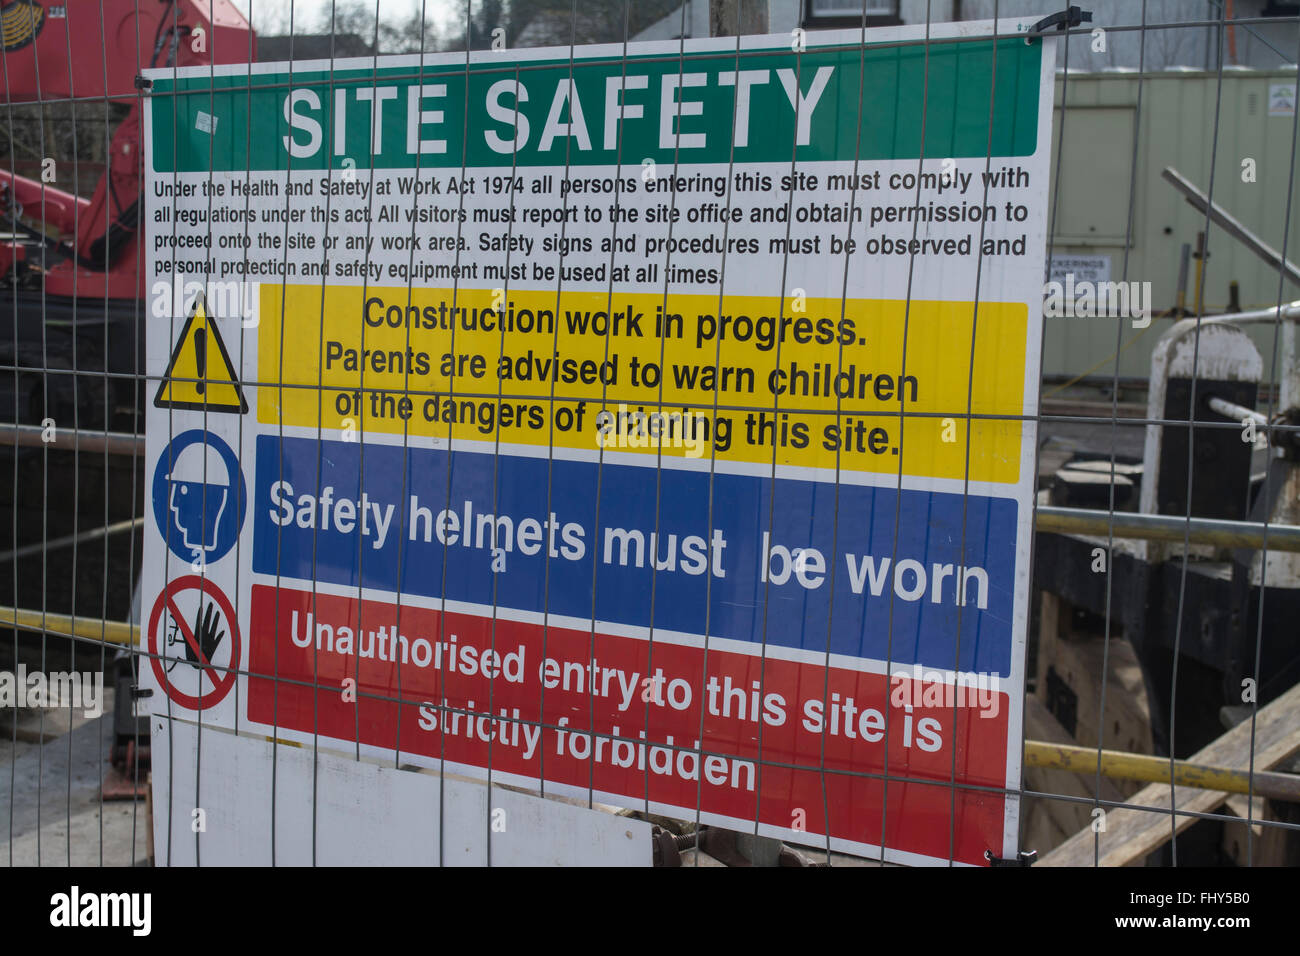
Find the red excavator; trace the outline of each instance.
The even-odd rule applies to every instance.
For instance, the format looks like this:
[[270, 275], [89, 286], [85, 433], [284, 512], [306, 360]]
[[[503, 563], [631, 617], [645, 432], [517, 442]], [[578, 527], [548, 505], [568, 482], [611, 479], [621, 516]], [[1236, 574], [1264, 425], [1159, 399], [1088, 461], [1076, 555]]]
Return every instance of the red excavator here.
[[[252, 62], [256, 41], [245, 19], [228, 0], [0, 0], [0, 74], [12, 146], [0, 158], [0, 604], [97, 620], [127, 620], [139, 554], [144, 465], [137, 435], [143, 431], [145, 278], [140, 220], [143, 208], [140, 74], [144, 69]], [[53, 103], [60, 117], [70, 111], [74, 121], [105, 120], [129, 107], [109, 139], [104, 170], [89, 201], [76, 193], [88, 179], [73, 157], [57, 154], [40, 134], [21, 140], [21, 129], [43, 129]], [[37, 637], [37, 649], [66, 659], [76, 645]], [[15, 174], [16, 156], [28, 161], [35, 178]], [[5, 636], [3, 643], [22, 657], [28, 644]], [[100, 661], [100, 649], [82, 647], [79, 658]], [[0, 629], [16, 619], [0, 612]], [[119, 741], [136, 739], [118, 726]], [[88, 152], [84, 131], [77, 152]]]
[[[0, 5], [0, 84], [8, 106], [73, 101], [77, 117], [103, 116], [105, 100], [129, 105], [129, 111], [111, 136], [104, 173], [89, 201], [71, 192], [74, 171], [65, 158], [50, 156], [37, 179], [14, 174], [11, 156], [0, 156], [0, 231], [0, 313], [0, 361], [7, 367], [0, 376], [0, 414], [27, 423], [52, 418], [62, 426], [76, 412], [78, 427], [123, 428], [135, 404], [112, 381], [105, 396], [102, 378], [136, 373], [137, 328], [145, 286], [138, 221], [141, 209], [142, 157], [139, 75], [143, 69], [248, 62], [255, 60], [255, 39], [246, 20], [228, 0], [72, 0], [63, 3], [5, 0]], [[56, 382], [47, 369], [75, 369], [74, 381]], [[41, 143], [26, 143], [28, 153], [40, 153]], [[98, 375], [101, 387], [95, 388], [86, 373]]]

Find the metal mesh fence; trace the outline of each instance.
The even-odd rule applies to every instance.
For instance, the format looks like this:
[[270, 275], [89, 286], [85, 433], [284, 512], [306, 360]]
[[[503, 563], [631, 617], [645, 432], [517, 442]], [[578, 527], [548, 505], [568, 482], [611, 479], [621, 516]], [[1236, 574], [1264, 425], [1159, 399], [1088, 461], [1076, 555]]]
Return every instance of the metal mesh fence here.
[[414, 3], [76, 3], [3, 5], [5, 257], [0, 358], [7, 552], [0, 556], [5, 852], [10, 865], [276, 863], [1016, 864], [1288, 865], [1297, 859], [1300, 498], [1292, 251], [1300, 16], [1271, 4], [966, 2]]

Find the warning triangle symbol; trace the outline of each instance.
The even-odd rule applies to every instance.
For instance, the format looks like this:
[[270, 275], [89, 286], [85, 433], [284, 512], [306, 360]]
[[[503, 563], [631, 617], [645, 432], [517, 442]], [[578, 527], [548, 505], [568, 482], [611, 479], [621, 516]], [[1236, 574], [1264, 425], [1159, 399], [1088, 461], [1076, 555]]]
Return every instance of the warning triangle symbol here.
[[242, 414], [247, 412], [248, 406], [231, 361], [215, 322], [208, 319], [204, 297], [199, 293], [176, 344], [154, 401], [156, 407]]

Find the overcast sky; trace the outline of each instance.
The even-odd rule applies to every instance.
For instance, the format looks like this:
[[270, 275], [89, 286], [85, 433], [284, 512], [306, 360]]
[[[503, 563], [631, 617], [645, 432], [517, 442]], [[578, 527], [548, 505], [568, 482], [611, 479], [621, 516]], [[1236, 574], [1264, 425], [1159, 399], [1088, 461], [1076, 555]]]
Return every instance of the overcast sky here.
[[[283, 35], [289, 31], [291, 6], [294, 33], [312, 32], [329, 17], [333, 4], [337, 2], [341, 7], [346, 0], [231, 0], [247, 18], [251, 10], [251, 22], [255, 32], [265, 35]], [[442, 27], [458, 14], [463, 17], [464, 0], [383, 0], [379, 3], [369, 0], [367, 7], [373, 11], [377, 5], [384, 20], [405, 21], [420, 10], [422, 3], [429, 17]]]

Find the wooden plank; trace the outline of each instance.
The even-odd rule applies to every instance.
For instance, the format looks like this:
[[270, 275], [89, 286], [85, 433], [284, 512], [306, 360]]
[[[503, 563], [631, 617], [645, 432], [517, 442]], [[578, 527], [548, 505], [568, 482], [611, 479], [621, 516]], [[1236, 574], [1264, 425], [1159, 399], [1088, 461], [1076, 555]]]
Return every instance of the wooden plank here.
[[[1153, 753], [1147, 696], [1140, 665], [1130, 642], [1118, 633], [1111, 633], [1108, 651], [1105, 634], [1076, 629], [1071, 607], [1055, 595], [1044, 592], [1041, 599], [1036, 696], [1046, 704], [1049, 697], [1049, 671], [1072, 692], [1075, 698], [1073, 727], [1065, 726], [1074, 736], [1072, 742], [1091, 747], [1097, 746], [1099, 739], [1104, 748], [1142, 754]], [[1105, 716], [1100, 713], [1102, 660], [1107, 662], [1108, 672]], [[1129, 781], [1115, 781], [1118, 788], [1127, 795], [1136, 792], [1140, 786]]]
[[1043, 415], [1064, 416], [1097, 417], [1108, 419], [1114, 414], [1117, 418], [1124, 419], [1145, 418], [1147, 413], [1146, 402], [1120, 402], [1114, 407], [1110, 401], [1100, 401], [1078, 400], [1067, 398], [1044, 398], [1041, 404]]
[[[1261, 825], [1260, 820], [1277, 820], [1269, 802], [1257, 797], [1252, 802], [1243, 794], [1234, 794], [1225, 801], [1224, 810], [1239, 818], [1239, 823], [1225, 822], [1222, 843], [1223, 852], [1239, 866], [1249, 865], [1274, 867], [1287, 865], [1288, 831]], [[1252, 837], [1248, 855], [1247, 846], [1247, 826], [1248, 812]]]
[[[1023, 823], [1021, 846], [1036, 850], [1042, 855], [1062, 843], [1091, 822], [1092, 804], [1041, 797], [1026, 797], [1022, 802]], [[1024, 770], [1024, 785], [1027, 790], [1093, 799], [1096, 775], [1080, 774], [1067, 771], [1026, 766]], [[1039, 700], [1032, 695], [1026, 697], [1024, 724], [1027, 738], [1063, 744], [1073, 743], [1073, 739]], [[1121, 801], [1124, 797], [1113, 782], [1103, 776], [1097, 793], [1103, 801]]]
[[[1100, 866], [1139, 865], [1146, 856], [1167, 842], [1175, 828], [1179, 833], [1195, 822], [1195, 817], [1179, 815], [1170, 823], [1170, 788], [1168, 784], [1151, 784], [1129, 799], [1129, 803], [1163, 812], [1138, 809], [1116, 808], [1106, 814], [1106, 832], [1094, 834], [1090, 827], [1082, 830], [1040, 860], [1039, 866], [1094, 866], [1094, 839], [1100, 837]], [[1259, 711], [1256, 723], [1255, 769], [1271, 770], [1300, 750], [1300, 684]], [[1248, 767], [1251, 742], [1251, 722], [1247, 719], [1190, 758], [1196, 762], [1239, 768]], [[1218, 810], [1229, 797], [1225, 792], [1176, 788], [1178, 810], [1207, 813]]]

